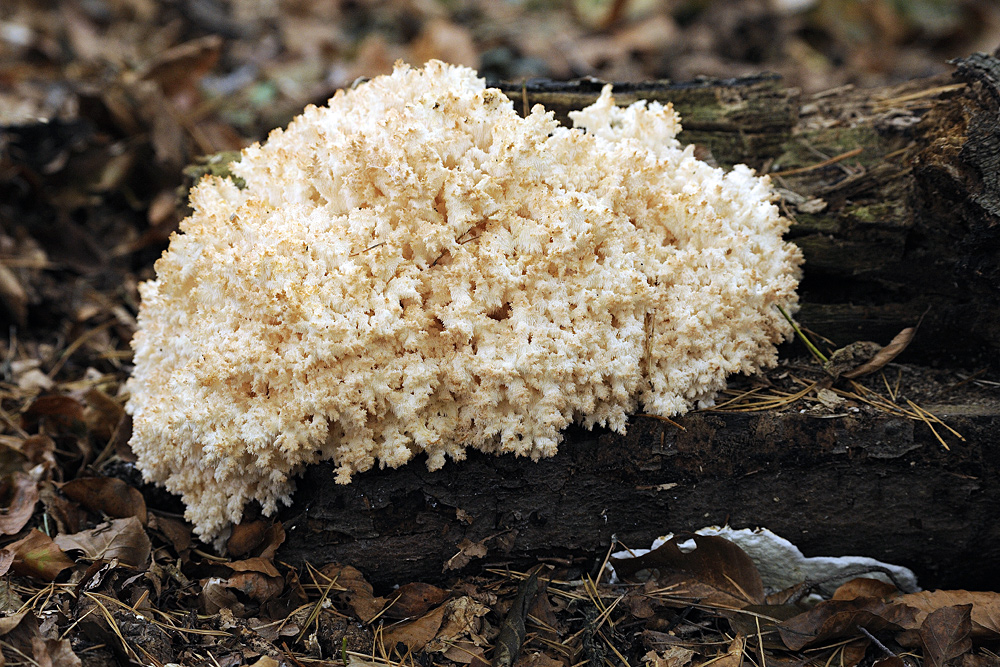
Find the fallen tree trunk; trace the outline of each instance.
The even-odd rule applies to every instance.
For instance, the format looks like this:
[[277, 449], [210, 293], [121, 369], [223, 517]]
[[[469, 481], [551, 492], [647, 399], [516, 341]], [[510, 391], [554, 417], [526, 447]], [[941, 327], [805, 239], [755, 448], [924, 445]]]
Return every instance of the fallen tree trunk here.
[[[660, 534], [718, 524], [767, 527], [792, 540], [810, 555], [863, 554], [914, 568], [925, 586], [984, 588], [1000, 584], [1000, 474], [996, 439], [1000, 431], [1000, 400], [988, 384], [947, 404], [922, 406], [940, 416], [966, 440], [897, 414], [861, 405], [830, 415], [802, 414], [797, 406], [776, 411], [690, 414], [673, 424], [635, 416], [626, 435], [570, 429], [557, 457], [540, 462], [470, 453], [468, 460], [430, 474], [421, 464], [357, 475], [350, 486], [336, 486], [328, 464], [309, 468], [284, 519], [289, 537], [281, 557], [294, 562], [338, 560], [358, 566], [376, 583], [439, 579], [466, 563], [522, 566], [541, 557], [592, 567], [614, 541], [640, 548]], [[998, 368], [1000, 342], [1000, 60], [978, 54], [957, 63], [954, 77], [922, 80], [875, 92], [846, 89], [804, 97], [772, 78], [617, 86], [619, 104], [645, 98], [674, 102], [687, 128], [680, 138], [723, 166], [743, 161], [772, 176], [787, 214], [795, 220], [791, 235], [807, 255], [799, 322], [841, 345], [865, 338], [885, 343], [902, 328], [921, 323], [905, 360], [934, 366]], [[526, 108], [539, 102], [562, 116], [597, 99], [600, 83], [511, 85], [504, 92]]]

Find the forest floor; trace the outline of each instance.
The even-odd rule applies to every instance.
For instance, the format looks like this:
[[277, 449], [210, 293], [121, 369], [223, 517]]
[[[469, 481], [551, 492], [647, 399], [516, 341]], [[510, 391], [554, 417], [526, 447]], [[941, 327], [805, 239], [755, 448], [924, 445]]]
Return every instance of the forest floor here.
[[[766, 591], [755, 565], [732, 543], [703, 536], [690, 553], [669, 542], [642, 568], [624, 568], [615, 584], [606, 568], [459, 573], [447, 587], [403, 581], [392, 591], [375, 591], [350, 564], [324, 563], [296, 570], [276, 556], [285, 536], [280, 523], [262, 520], [239, 525], [221, 554], [193, 538], [176, 501], [136, 482], [124, 404], [141, 282], [153, 277], [153, 264], [186, 213], [185, 191], [201, 172], [198, 157], [239, 150], [355, 80], [388, 72], [397, 59], [417, 63], [433, 58], [476, 67], [489, 81], [593, 77], [616, 82], [779, 73], [788, 85], [812, 92], [848, 85], [876, 86], [948, 71], [947, 59], [1000, 47], [1000, 6], [990, 0], [771, 0], [607, 0], [402, 0], [162, 0], [5, 0], [0, 7], [0, 331], [0, 607], [0, 665], [183, 665], [486, 665], [529, 667], [759, 665], [1000, 665], [1000, 598], [994, 593], [900, 591], [890, 583], [860, 578], [832, 588], [813, 581], [781, 591]], [[986, 380], [957, 374], [941, 380], [948, 387]], [[801, 408], [824, 410], [819, 396]], [[817, 591], [824, 602], [803, 605]]]

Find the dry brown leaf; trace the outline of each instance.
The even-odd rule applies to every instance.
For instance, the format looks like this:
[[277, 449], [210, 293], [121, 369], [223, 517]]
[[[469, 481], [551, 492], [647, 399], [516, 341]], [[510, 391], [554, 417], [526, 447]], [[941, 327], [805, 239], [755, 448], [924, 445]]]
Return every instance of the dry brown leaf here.
[[85, 477], [72, 480], [60, 486], [60, 490], [68, 497], [90, 510], [118, 519], [133, 517], [145, 526], [147, 519], [147, 513], [145, 501], [141, 493], [135, 488], [116, 478], [106, 477]]
[[444, 605], [445, 611], [444, 620], [435, 638], [426, 645], [425, 650], [432, 652], [447, 652], [447, 648], [456, 642], [469, 640], [473, 645], [482, 646], [489, 642], [478, 634], [481, 629], [481, 623], [479, 619], [489, 613], [490, 609], [467, 596], [463, 596], [449, 601]]
[[[478, 646], [473, 642], [465, 640], [459, 640], [449, 645], [447, 649], [442, 655], [447, 659], [458, 664], [471, 665], [474, 667], [489, 667], [489, 662], [485, 657], [485, 650], [483, 646]], [[552, 661], [552, 664], [532, 664], [532, 667], [564, 667], [563, 663], [556, 661]]]
[[92, 387], [83, 395], [87, 406], [83, 413], [91, 434], [105, 441], [109, 440], [125, 415], [124, 409], [120, 403], [96, 387]]
[[684, 667], [690, 663], [695, 654], [695, 651], [679, 646], [669, 646], [661, 651], [650, 651], [645, 654], [642, 661], [650, 667]]
[[442, 570], [445, 571], [461, 569], [474, 559], [485, 557], [488, 552], [486, 545], [486, 539], [474, 543], [466, 538], [461, 541], [458, 545], [459, 551], [448, 560]]
[[0, 617], [0, 636], [6, 635], [17, 627], [29, 612], [29, 610], [23, 610], [8, 616]]
[[248, 554], [263, 543], [269, 531], [271, 522], [263, 520], [255, 520], [241, 523], [233, 527], [231, 534], [226, 543], [226, 551], [231, 557], [238, 558]]
[[280, 573], [270, 559], [256, 557], [248, 559], [226, 563], [226, 566], [237, 572], [257, 572], [272, 577], [281, 577]]
[[34, 660], [39, 667], [47, 666], [56, 667], [80, 667], [82, 663], [81, 659], [72, 651], [70, 639], [50, 639], [35, 635], [31, 640]]
[[33, 530], [24, 538], [5, 547], [16, 555], [10, 568], [18, 574], [48, 581], [52, 581], [65, 569], [73, 566], [75, 562], [65, 554], [52, 539], [37, 529]]
[[272, 577], [256, 571], [235, 572], [229, 579], [226, 584], [229, 588], [237, 590], [257, 602], [264, 603], [278, 597], [284, 589], [284, 580], [281, 576]]
[[236, 595], [228, 586], [228, 580], [220, 578], [210, 578], [201, 581], [201, 591], [199, 595], [199, 602], [204, 613], [211, 615], [217, 614], [223, 609], [229, 609], [236, 617], [242, 617], [245, 612], [244, 604], [240, 603]]
[[57, 434], [62, 435], [81, 434], [86, 431], [83, 406], [76, 400], [70, 396], [54, 394], [48, 394], [36, 398], [22, 415], [22, 427], [25, 431], [32, 432], [38, 431], [40, 426], [44, 426], [47, 434], [52, 435]]
[[729, 645], [726, 653], [714, 660], [712, 663], [715, 667], [741, 667], [744, 663], [744, 653], [746, 641], [745, 635], [738, 634]]
[[276, 660], [268, 656], [262, 656], [255, 662], [249, 667], [280, 667], [280, 663]]
[[877, 352], [870, 360], [851, 370], [841, 373], [840, 377], [852, 379], [880, 370], [898, 356], [910, 344], [917, 329], [910, 327], [903, 330], [893, 338], [889, 344]]
[[383, 616], [390, 619], [402, 619], [419, 617], [427, 613], [429, 609], [442, 603], [449, 595], [447, 591], [432, 585], [420, 582], [413, 582], [402, 586], [389, 598]]
[[7, 535], [17, 534], [27, 523], [31, 519], [35, 506], [39, 499], [38, 483], [28, 474], [20, 472], [4, 477], [0, 489], [0, 496], [10, 499], [6, 506], [0, 509], [0, 534]]
[[56, 445], [53, 439], [46, 435], [39, 434], [30, 436], [23, 441], [19, 450], [26, 456], [33, 466], [41, 464], [47, 472], [56, 466], [56, 462], [54, 454]]
[[[734, 604], [738, 606], [764, 603], [763, 585], [757, 568], [747, 555], [735, 544], [718, 536], [680, 535], [644, 555], [634, 558], [612, 558], [610, 562], [618, 576], [624, 580], [637, 581], [656, 580], [660, 585], [675, 584], [681, 587], [673, 593], [699, 597], [704, 603]], [[677, 546], [691, 539], [697, 547], [692, 551], [684, 552]]]
[[777, 626], [783, 643], [789, 648], [796, 651], [828, 640], [859, 635], [861, 627], [873, 633], [885, 630], [898, 631], [911, 624], [916, 611], [901, 604], [889, 605], [877, 598], [856, 598], [849, 600], [830, 600], [821, 602], [810, 610], [785, 621]]
[[330, 564], [323, 567], [320, 572], [331, 579], [335, 580], [338, 588], [345, 589], [344, 593], [338, 594], [338, 597], [346, 598], [347, 604], [362, 622], [367, 623], [373, 619], [383, 608], [385, 604], [385, 598], [374, 596], [372, 587], [358, 570], [351, 566], [345, 566], [338, 564]]
[[134, 516], [101, 524], [93, 529], [70, 535], [58, 535], [54, 542], [65, 551], [79, 550], [92, 560], [102, 559], [107, 560], [117, 559], [122, 564], [137, 568], [144, 568], [148, 563], [151, 550], [151, 543], [141, 523]]
[[972, 637], [976, 639], [997, 638], [1000, 634], [1000, 593], [990, 591], [939, 590], [935, 591], [924, 591], [900, 596], [895, 602], [912, 607], [917, 610], [913, 624], [907, 629], [915, 629], [921, 626], [926, 616], [936, 610], [946, 607], [971, 604]]
[[237, 558], [251, 554], [265, 558], [273, 559], [278, 547], [284, 542], [285, 532], [280, 522], [260, 520], [240, 524], [234, 527], [230, 537], [226, 544], [227, 553], [232, 557]]
[[167, 517], [152, 514], [149, 524], [150, 528], [159, 531], [173, 546], [175, 552], [179, 554], [190, 547], [192, 540], [192, 534], [191, 527], [188, 523]]
[[406, 649], [400, 653], [419, 651], [424, 648], [429, 642], [435, 638], [442, 624], [445, 612], [445, 606], [440, 606], [418, 619], [390, 627], [383, 631], [382, 642], [386, 654], [391, 655], [399, 643], [405, 645]]
[[858, 577], [840, 585], [831, 598], [835, 600], [848, 600], [865, 597], [886, 600], [900, 594], [899, 590], [894, 585], [877, 579], [865, 577]]
[[10, 570], [15, 558], [14, 552], [7, 548], [0, 549], [0, 577], [4, 576]]
[[928, 614], [921, 624], [919, 634], [924, 650], [925, 663], [929, 663], [933, 667], [943, 667], [953, 663], [972, 648], [971, 629], [972, 625], [971, 616], [972, 604], [940, 607]]

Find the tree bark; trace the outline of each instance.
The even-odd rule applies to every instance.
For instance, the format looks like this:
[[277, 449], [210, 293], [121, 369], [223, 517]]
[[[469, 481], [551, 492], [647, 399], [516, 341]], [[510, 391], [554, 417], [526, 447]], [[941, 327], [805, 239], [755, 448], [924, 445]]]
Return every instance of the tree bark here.
[[[281, 557], [294, 562], [346, 562], [361, 568], [377, 585], [443, 579], [460, 566], [520, 566], [546, 558], [593, 568], [615, 538], [628, 547], [645, 547], [660, 534], [728, 523], [735, 527], [765, 526], [797, 543], [808, 555], [867, 555], [914, 568], [925, 586], [984, 588], [1000, 585], [1000, 450], [1000, 402], [989, 386], [950, 405], [924, 405], [966, 438], [945, 449], [926, 424], [864, 406], [828, 419], [790, 409], [743, 413], [695, 413], [675, 420], [682, 428], [644, 416], [632, 417], [627, 435], [570, 428], [557, 456], [540, 462], [470, 453], [468, 460], [429, 473], [421, 463], [358, 475], [349, 486], [335, 486], [329, 464], [307, 469], [292, 506], [282, 515], [289, 538]], [[791, 236], [807, 255], [799, 321], [838, 346], [865, 339], [886, 343], [904, 327], [921, 324], [904, 360], [935, 366], [998, 369], [1000, 350], [1000, 60], [980, 54], [956, 62], [955, 75], [911, 82], [883, 90], [844, 89], [805, 97], [771, 77], [678, 84], [663, 82], [615, 86], [618, 103], [643, 99], [674, 103], [686, 126], [680, 138], [723, 167], [742, 161], [772, 176], [786, 214], [794, 220]], [[509, 85], [504, 90], [519, 108], [540, 103], [560, 116], [595, 101], [602, 84], [592, 82]]]

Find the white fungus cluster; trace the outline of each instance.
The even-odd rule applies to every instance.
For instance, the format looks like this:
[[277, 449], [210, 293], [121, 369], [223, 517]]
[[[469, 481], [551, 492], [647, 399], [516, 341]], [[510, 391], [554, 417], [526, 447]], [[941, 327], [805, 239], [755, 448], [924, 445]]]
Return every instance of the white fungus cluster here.
[[375, 465], [398, 466], [423, 453], [431, 470], [464, 457], [466, 448], [541, 457], [554, 454], [563, 428], [573, 421], [624, 431], [628, 415], [638, 409], [669, 417], [711, 400], [731, 372], [752, 373], [775, 362], [775, 346], [789, 331], [775, 305], [794, 311], [800, 253], [781, 238], [788, 225], [770, 201], [769, 183], [741, 165], [727, 174], [695, 158], [675, 140], [680, 120], [669, 105], [638, 103], [618, 109], [607, 86], [596, 104], [572, 115], [575, 129], [562, 127], [539, 106], [522, 120], [502, 92], [487, 88], [471, 69], [430, 62], [423, 70], [399, 66], [394, 73], [336, 94], [326, 108], [309, 107], [288, 128], [245, 150], [233, 172], [246, 182], [242, 190], [229, 179], [206, 178], [190, 193], [193, 212], [156, 265], [157, 279], [144, 283], [128, 409], [135, 421], [131, 446], [146, 477], [181, 495], [200, 536], [218, 538], [254, 499], [270, 514], [293, 490], [293, 478], [306, 464], [332, 459], [340, 484]]

